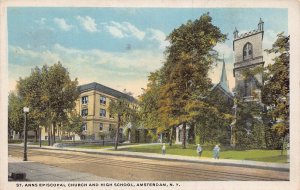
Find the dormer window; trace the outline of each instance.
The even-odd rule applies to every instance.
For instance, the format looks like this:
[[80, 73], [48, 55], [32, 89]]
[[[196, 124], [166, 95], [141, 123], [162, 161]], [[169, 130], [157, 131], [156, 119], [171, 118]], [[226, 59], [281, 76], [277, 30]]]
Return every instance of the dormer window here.
[[248, 42], [248, 43], [245, 44], [243, 50], [243, 60], [245, 60], [249, 59], [253, 57], [253, 49], [252, 44]]

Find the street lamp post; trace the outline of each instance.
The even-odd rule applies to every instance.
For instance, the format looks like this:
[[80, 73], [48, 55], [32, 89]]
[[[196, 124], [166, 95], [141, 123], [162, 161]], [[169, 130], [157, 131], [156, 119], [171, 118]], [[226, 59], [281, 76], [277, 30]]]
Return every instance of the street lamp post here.
[[27, 161], [27, 114], [29, 113], [29, 109], [28, 107], [24, 107], [23, 109], [24, 113], [24, 154], [23, 161]]

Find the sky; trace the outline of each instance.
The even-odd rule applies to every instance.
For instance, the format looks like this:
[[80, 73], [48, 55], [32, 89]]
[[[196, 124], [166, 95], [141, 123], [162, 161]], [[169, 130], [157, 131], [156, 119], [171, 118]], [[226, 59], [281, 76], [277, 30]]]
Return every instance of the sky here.
[[[264, 30], [263, 49], [268, 49], [272, 47], [272, 43], [276, 40], [276, 35], [281, 32], [288, 34], [288, 9], [228, 8], [121, 8], [93, 8], [41, 7], [9, 7], [8, 12], [8, 63], [9, 91], [15, 90], [17, 81], [21, 78], [29, 76], [32, 68], [46, 64], [50, 66], [59, 61], [67, 68], [72, 79], [78, 78], [79, 84], [86, 84], [92, 82], [97, 82], [120, 91], [125, 89], [136, 97], [142, 93], [142, 88], [146, 88], [148, 75], [162, 66], [165, 59], [164, 50], [169, 44], [165, 37], [176, 28], [190, 20], [198, 19], [203, 14], [209, 12], [213, 24], [219, 27], [224, 34], [228, 34], [228, 39], [224, 44], [219, 44], [214, 48], [220, 53], [220, 59], [224, 56], [230, 89], [234, 88], [233, 65], [234, 61], [232, 44], [233, 40], [233, 32], [236, 26], [240, 34], [257, 29], [257, 25], [261, 17], [264, 22]], [[219, 83], [222, 63], [218, 62], [209, 75], [214, 83]], [[273, 57], [264, 53], [264, 59], [267, 64], [271, 63]]]

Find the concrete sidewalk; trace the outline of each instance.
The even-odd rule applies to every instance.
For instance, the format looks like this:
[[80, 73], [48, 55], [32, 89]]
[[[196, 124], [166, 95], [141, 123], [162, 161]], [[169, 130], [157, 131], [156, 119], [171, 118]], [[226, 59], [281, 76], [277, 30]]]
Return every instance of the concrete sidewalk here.
[[26, 173], [26, 180], [29, 181], [110, 181], [114, 180], [114, 179], [102, 177], [94, 175], [88, 173], [78, 172], [66, 169], [64, 169], [54, 166], [43, 164], [37, 162], [29, 161], [24, 162], [20, 158], [10, 157], [9, 155], [8, 160], [8, 175], [11, 175], [11, 173]]
[[[36, 145], [28, 145], [28, 147], [33, 148], [41, 149], [62, 150], [67, 151], [82, 152], [96, 154], [100, 154], [120, 156], [134, 157], [141, 158], [156, 159], [161, 160], [180, 161], [185, 162], [202, 163], [216, 165], [221, 165], [238, 166], [243, 167], [258, 168], [274, 170], [285, 171], [289, 171], [290, 163], [279, 163], [263, 162], [244, 160], [221, 159], [216, 160], [212, 158], [200, 157], [202, 158], [195, 157], [175, 155], [167, 155], [169, 154], [164, 155], [153, 153], [134, 152], [122, 151], [121, 145], [119, 151], [113, 151], [112, 148], [98, 149], [91, 149], [77, 148], [65, 147], [61, 148], [57, 147], [45, 146], [41, 148]], [[139, 145], [130, 145], [133, 146], [144, 146], [144, 143]], [[22, 146], [20, 145], [8, 145], [11, 146]], [[126, 148], [130, 146], [129, 144]]]

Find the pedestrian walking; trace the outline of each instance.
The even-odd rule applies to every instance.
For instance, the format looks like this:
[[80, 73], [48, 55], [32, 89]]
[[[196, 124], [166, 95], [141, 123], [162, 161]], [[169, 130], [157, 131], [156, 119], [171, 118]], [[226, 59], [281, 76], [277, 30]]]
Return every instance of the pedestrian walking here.
[[197, 153], [200, 158], [202, 154], [202, 148], [199, 143], [198, 145], [197, 143]]
[[165, 155], [166, 153], [166, 148], [165, 143], [163, 143], [162, 150], [162, 155]]
[[216, 145], [213, 150], [213, 155], [214, 159], [219, 159], [220, 149], [218, 145]]

